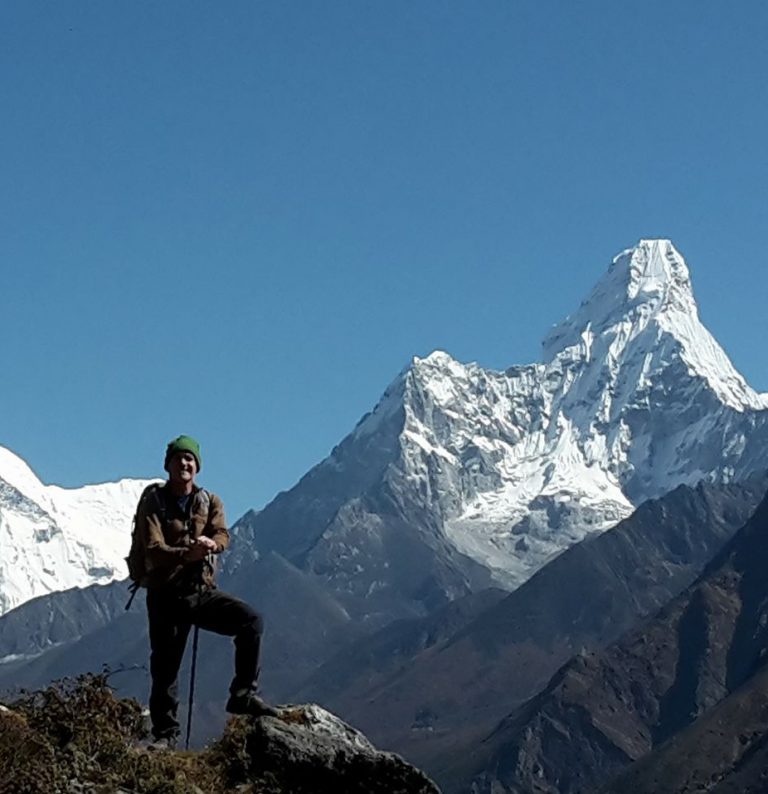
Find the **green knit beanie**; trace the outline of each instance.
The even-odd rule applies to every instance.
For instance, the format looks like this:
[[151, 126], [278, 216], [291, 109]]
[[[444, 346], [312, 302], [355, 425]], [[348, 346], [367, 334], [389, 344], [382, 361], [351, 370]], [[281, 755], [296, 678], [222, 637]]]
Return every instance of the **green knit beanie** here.
[[164, 469], [168, 472], [170, 458], [175, 454], [179, 452], [189, 452], [195, 457], [197, 464], [197, 471], [199, 472], [201, 468], [200, 444], [193, 438], [186, 435], [180, 435], [169, 443], [166, 450], [164, 465]]

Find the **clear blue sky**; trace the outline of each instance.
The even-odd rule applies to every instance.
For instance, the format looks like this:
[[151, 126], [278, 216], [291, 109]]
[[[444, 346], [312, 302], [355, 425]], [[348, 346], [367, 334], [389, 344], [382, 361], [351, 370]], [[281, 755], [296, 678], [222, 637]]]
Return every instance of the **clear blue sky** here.
[[768, 390], [765, 343], [768, 334], [766, 232], [768, 169], [768, 2], [687, 2], [320, 0], [314, 2], [155, 0], [8, 0], [0, 5], [0, 68], [3, 174], [0, 184], [0, 442], [25, 458], [45, 481], [67, 485], [160, 473], [164, 443], [179, 432], [199, 436], [204, 448], [203, 482], [223, 496], [232, 519], [290, 486], [350, 430], [410, 358], [438, 348], [496, 369], [536, 360], [545, 330], [577, 306], [615, 254], [641, 237], [670, 237], [688, 260], [703, 319], [754, 387]]

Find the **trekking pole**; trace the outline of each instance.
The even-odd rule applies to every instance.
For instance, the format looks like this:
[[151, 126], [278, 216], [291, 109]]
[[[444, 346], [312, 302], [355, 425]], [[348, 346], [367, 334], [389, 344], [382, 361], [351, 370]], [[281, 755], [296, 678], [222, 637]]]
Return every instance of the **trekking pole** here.
[[198, 645], [199, 626], [195, 625], [194, 629], [191, 667], [190, 674], [190, 686], [188, 702], [188, 708], [186, 732], [185, 750], [189, 749], [194, 698], [194, 691], [196, 668], [196, 664]]

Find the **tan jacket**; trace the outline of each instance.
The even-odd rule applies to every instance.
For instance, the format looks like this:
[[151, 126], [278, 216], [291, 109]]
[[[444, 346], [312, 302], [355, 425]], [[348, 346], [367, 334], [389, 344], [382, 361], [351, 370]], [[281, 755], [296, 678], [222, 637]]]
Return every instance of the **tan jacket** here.
[[146, 568], [146, 585], [150, 588], [181, 581], [201, 581], [213, 586], [213, 568], [202, 561], [190, 562], [188, 558], [192, 540], [204, 535], [212, 539], [217, 547], [214, 553], [219, 553], [228, 547], [229, 537], [222, 500], [216, 495], [197, 487], [191, 497], [192, 503], [189, 512], [189, 519], [185, 520], [176, 498], [166, 485], [159, 488], [140, 502], [137, 512], [136, 529], [144, 551]]

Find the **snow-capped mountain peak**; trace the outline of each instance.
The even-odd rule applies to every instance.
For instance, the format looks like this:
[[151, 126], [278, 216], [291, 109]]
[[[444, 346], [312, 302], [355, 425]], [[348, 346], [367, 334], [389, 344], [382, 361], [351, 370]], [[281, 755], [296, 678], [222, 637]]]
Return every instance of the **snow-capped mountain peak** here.
[[552, 329], [543, 342], [543, 360], [550, 361], [566, 348], [576, 345], [585, 333], [602, 333], [620, 324], [627, 328], [626, 336], [631, 337], [646, 328], [650, 322], [667, 313], [686, 312], [698, 320], [698, 312], [693, 294], [689, 270], [683, 258], [669, 240], [640, 240], [636, 246], [623, 251], [614, 258], [609, 268], [577, 310]]
[[131, 521], [140, 493], [150, 481], [125, 479], [118, 482], [67, 488], [43, 484], [23, 460], [8, 449], [0, 447], [0, 614], [39, 595], [125, 577], [127, 573], [124, 560], [130, 546]]
[[[768, 434], [768, 397], [752, 390], [699, 319], [687, 264], [669, 240], [647, 239], [618, 254], [585, 301], [545, 338], [543, 361], [497, 372], [472, 364], [462, 364], [441, 350], [414, 360], [392, 384], [375, 410], [333, 454], [334, 471], [359, 470], [369, 451], [376, 450], [378, 468], [411, 526], [422, 524], [452, 548], [486, 568], [500, 584], [515, 586], [557, 553], [591, 532], [602, 531], [627, 515], [645, 499], [660, 496], [680, 484], [745, 476], [766, 466], [759, 438]], [[360, 548], [352, 549], [332, 528], [323, 533], [316, 559], [350, 559], [350, 571], [336, 573], [369, 588]]]
[[671, 303], [677, 307], [695, 305], [694, 301], [689, 270], [683, 258], [669, 240], [656, 239], [654, 240], [640, 240], [636, 246], [623, 252], [612, 262], [612, 269], [621, 271], [625, 266], [628, 272], [627, 296], [631, 300], [643, 297], [647, 300], [656, 300], [661, 307]]
[[4, 481], [26, 497], [42, 506], [48, 506], [48, 499], [45, 488], [37, 476], [27, 463], [8, 449], [0, 446], [0, 479]]
[[543, 342], [543, 361], [549, 366], [574, 367], [592, 363], [591, 370], [601, 370], [600, 381], [604, 380], [607, 367], [609, 381], [621, 369], [632, 371], [632, 378], [647, 378], [653, 365], [667, 365], [679, 359], [691, 374], [704, 380], [723, 402], [737, 410], [768, 408], [768, 395], [758, 395], [736, 370], [720, 346], [700, 321], [687, 263], [669, 240], [640, 240], [636, 246], [623, 251], [614, 258], [608, 270], [576, 312], [554, 327]]

